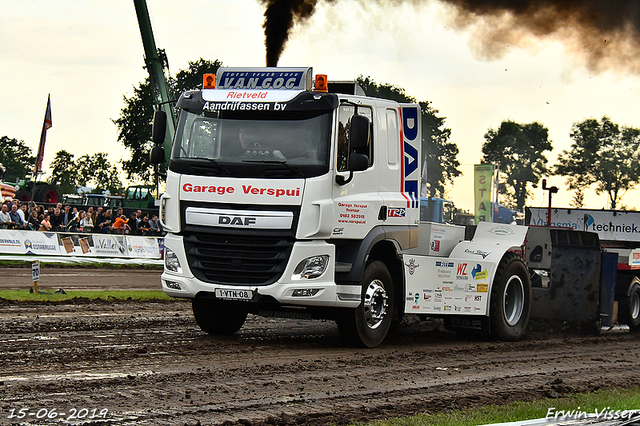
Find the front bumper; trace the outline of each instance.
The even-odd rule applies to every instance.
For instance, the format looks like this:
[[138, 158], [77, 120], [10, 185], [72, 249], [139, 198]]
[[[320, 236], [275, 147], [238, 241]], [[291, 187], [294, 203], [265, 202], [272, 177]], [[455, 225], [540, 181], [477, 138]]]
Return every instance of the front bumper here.
[[[163, 291], [169, 296], [181, 298], [193, 298], [200, 293], [204, 292], [210, 295], [214, 294], [216, 289], [248, 290], [259, 296], [266, 296], [282, 305], [356, 308], [360, 303], [361, 286], [357, 285], [339, 285], [335, 283], [335, 247], [323, 241], [303, 241], [295, 242], [284, 272], [280, 278], [273, 284], [260, 286], [244, 285], [233, 286], [216, 284], [204, 282], [194, 277], [189, 268], [181, 236], [168, 234], [165, 239], [165, 247], [172, 250], [177, 255], [182, 270], [178, 273], [165, 268], [161, 277]], [[326, 255], [330, 258], [325, 272], [317, 278], [306, 279], [294, 274], [295, 267], [304, 259], [316, 255]], [[261, 297], [254, 297], [258, 301]]]

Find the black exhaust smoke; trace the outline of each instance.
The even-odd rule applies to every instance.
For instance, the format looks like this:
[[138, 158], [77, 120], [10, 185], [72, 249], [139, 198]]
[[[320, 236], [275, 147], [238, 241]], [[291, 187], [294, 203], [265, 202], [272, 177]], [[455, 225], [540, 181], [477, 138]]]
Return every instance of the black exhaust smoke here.
[[[525, 39], [533, 37], [542, 38], [549, 37], [562, 42], [568, 50], [585, 58], [589, 68], [596, 71], [614, 67], [640, 73], [640, 0], [437, 0], [455, 7], [454, 25], [463, 28], [474, 26], [480, 41], [483, 55], [487, 58], [498, 57], [510, 45], [526, 44]], [[302, 23], [312, 16], [319, 1], [332, 3], [338, 0], [258, 0], [266, 6], [264, 23], [267, 66], [276, 66], [294, 24]], [[359, 0], [357, 1], [391, 6], [406, 2], [414, 4], [427, 3], [432, 0]]]
[[[263, 26], [265, 33], [266, 61], [266, 65], [275, 67], [283, 51], [291, 30], [295, 24], [303, 22], [311, 16], [315, 10], [317, 0], [260, 0], [266, 7], [264, 14], [265, 19]], [[333, 0], [326, 0], [329, 2], [335, 1]]]
[[608, 68], [617, 68], [640, 73], [640, 0], [619, 0], [615, 1], [597, 0], [439, 0], [456, 8], [455, 24], [461, 29], [478, 23], [478, 34], [484, 56], [490, 58], [499, 56], [510, 45], [526, 45], [531, 38], [548, 38], [562, 42], [568, 51], [586, 60], [586, 64], [592, 71], [601, 71]]

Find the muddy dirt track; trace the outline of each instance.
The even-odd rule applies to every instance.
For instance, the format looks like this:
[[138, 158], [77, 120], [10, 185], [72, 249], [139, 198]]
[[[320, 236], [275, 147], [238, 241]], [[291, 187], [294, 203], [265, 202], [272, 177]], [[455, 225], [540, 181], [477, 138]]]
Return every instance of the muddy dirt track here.
[[[439, 323], [410, 321], [402, 325], [398, 333], [379, 348], [367, 350], [354, 349], [342, 344], [334, 323], [251, 317], [236, 336], [225, 338], [210, 337], [199, 330], [193, 321], [189, 302], [90, 302], [82, 299], [62, 304], [0, 302], [0, 424], [38, 424], [203, 425], [235, 424], [254, 425], [320, 425], [360, 421], [544, 397], [559, 397], [571, 391], [585, 391], [601, 388], [637, 386], [640, 381], [640, 336], [623, 333], [598, 336], [575, 336], [558, 331], [548, 336], [538, 330], [519, 343], [471, 341], [440, 329]], [[101, 273], [109, 273], [108, 282], [157, 285], [158, 271], [147, 274], [95, 270], [82, 272], [96, 283]], [[73, 279], [67, 275], [64, 282], [70, 289]], [[56, 419], [37, 419], [47, 414]]]

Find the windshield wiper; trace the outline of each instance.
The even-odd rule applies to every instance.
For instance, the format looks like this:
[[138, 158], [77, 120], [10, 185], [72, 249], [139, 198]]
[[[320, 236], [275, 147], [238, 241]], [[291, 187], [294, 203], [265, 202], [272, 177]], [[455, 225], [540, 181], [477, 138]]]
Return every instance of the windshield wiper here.
[[197, 160], [202, 161], [206, 161], [215, 167], [213, 168], [224, 172], [228, 175], [232, 175], [231, 174], [230, 170], [223, 166], [218, 163], [217, 160], [211, 158], [205, 157], [189, 157], [187, 158], [183, 157], [180, 159], [186, 161]]
[[[281, 165], [290, 170], [296, 173], [302, 177], [307, 177], [304, 173], [298, 169], [290, 165], [286, 161], [280, 160], [255, 160], [243, 159], [242, 162], [253, 163], [264, 164], [268, 164]], [[263, 171], [263, 175], [270, 174], [277, 171], [272, 169], [267, 169]]]

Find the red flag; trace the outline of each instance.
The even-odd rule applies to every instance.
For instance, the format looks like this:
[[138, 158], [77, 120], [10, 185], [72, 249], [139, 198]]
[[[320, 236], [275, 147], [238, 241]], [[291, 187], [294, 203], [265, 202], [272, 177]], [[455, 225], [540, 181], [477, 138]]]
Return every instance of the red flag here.
[[42, 164], [44, 155], [44, 151], [46, 139], [46, 130], [52, 127], [52, 119], [51, 110], [50, 95], [49, 93], [47, 104], [43, 126], [41, 134], [34, 173], [37, 178], [37, 173], [42, 170]]

